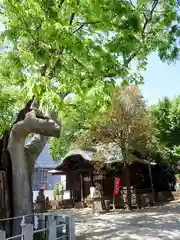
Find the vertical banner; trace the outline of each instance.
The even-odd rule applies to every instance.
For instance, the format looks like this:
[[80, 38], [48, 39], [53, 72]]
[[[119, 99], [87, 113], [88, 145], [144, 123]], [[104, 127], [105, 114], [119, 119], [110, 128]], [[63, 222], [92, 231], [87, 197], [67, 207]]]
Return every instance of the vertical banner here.
[[120, 178], [115, 178], [114, 185], [114, 196], [117, 196], [119, 194], [120, 184]]

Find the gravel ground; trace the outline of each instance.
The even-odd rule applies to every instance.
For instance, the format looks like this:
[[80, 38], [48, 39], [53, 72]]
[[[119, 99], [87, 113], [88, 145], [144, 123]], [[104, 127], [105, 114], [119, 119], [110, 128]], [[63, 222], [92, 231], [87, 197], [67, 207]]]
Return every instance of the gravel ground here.
[[82, 240], [86, 239], [93, 240], [97, 239], [102, 240], [162, 240], [160, 239], [169, 240], [180, 240], [180, 203], [172, 203], [165, 205], [142, 210], [143, 211], [135, 210], [132, 212], [125, 212], [119, 211], [111, 212], [104, 214], [92, 214], [91, 210], [87, 209], [78, 209], [62, 210], [58, 211], [58, 213], [70, 215], [74, 216], [76, 227], [76, 240]]

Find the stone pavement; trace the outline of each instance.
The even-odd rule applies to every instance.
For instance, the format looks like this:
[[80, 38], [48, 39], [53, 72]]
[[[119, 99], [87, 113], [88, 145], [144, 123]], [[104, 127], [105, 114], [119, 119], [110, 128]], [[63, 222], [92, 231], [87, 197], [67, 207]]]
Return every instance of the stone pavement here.
[[180, 240], [180, 203], [175, 202], [165, 205], [142, 210], [143, 211], [135, 210], [132, 212], [124, 212], [120, 211], [111, 212], [104, 214], [92, 214], [90, 209], [77, 209], [61, 210], [57, 212], [62, 213], [69, 215], [73, 215], [75, 219], [76, 225], [76, 230], [77, 240], [97, 240], [95, 239], [102, 240], [162, 240]]

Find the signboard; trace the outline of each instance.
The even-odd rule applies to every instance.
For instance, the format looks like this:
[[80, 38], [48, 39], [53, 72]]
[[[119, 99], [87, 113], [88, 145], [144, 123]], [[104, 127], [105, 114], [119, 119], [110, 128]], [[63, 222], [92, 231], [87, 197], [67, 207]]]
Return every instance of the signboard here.
[[97, 175], [93, 176], [93, 178], [94, 181], [102, 180], [103, 178], [103, 176], [101, 175]]
[[119, 194], [120, 184], [120, 178], [115, 178], [114, 185], [114, 196], [117, 196]]

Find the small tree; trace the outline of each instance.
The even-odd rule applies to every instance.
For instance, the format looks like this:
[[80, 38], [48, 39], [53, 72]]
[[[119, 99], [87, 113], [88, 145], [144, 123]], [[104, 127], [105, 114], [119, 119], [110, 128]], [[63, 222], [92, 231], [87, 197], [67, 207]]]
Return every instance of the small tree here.
[[59, 189], [60, 183], [58, 182], [57, 181], [54, 187], [53, 192], [54, 200], [58, 194], [59, 196]]
[[125, 87], [117, 88], [112, 95], [112, 103], [107, 112], [104, 116], [101, 116], [100, 120], [96, 121], [88, 136], [84, 142], [89, 143], [89, 139], [95, 143], [101, 142], [104, 143], [115, 143], [121, 150], [123, 159], [126, 176], [127, 194], [126, 209], [131, 209], [130, 179], [129, 172], [129, 166], [133, 160], [131, 152], [134, 150], [145, 153], [151, 140], [152, 127], [150, 119], [147, 114], [145, 102], [139, 90], [136, 86], [127, 86]]

